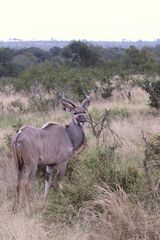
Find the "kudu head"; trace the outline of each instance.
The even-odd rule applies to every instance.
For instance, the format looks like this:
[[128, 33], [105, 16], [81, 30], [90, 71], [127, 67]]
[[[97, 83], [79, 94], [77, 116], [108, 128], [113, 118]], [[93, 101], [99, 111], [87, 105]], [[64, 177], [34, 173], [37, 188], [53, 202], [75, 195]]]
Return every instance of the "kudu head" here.
[[84, 123], [87, 121], [86, 114], [87, 109], [90, 103], [90, 97], [83, 92], [83, 93], [85, 97], [81, 104], [77, 106], [73, 101], [65, 97], [64, 98], [64, 93], [63, 91], [61, 98], [61, 102], [63, 106], [64, 111], [68, 111], [72, 113], [72, 119], [74, 123], [82, 127], [83, 127]]

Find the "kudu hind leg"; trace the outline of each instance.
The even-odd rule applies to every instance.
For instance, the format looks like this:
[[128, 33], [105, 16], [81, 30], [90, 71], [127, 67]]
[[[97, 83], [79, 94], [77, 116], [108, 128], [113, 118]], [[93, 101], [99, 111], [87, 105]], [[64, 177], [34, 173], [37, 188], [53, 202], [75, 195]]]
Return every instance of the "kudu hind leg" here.
[[21, 186], [22, 174], [22, 170], [18, 170], [17, 176], [16, 191], [16, 208], [17, 210], [19, 205], [19, 201]]
[[37, 170], [37, 166], [32, 167], [30, 166], [29, 165], [26, 171], [26, 175], [25, 188], [25, 195], [26, 203], [27, 211], [28, 211], [30, 207], [29, 206], [29, 199], [31, 191], [32, 185], [32, 181], [35, 176]]

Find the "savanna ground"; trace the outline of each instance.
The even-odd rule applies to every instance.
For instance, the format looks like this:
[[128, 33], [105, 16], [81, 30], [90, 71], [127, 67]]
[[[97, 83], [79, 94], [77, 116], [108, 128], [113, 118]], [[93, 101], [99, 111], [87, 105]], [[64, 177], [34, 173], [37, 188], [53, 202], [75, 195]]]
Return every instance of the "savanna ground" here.
[[116, 94], [108, 100], [98, 102], [93, 100], [90, 105], [89, 110], [96, 122], [105, 109], [109, 110], [109, 126], [114, 131], [113, 136], [107, 127], [100, 136], [99, 146], [89, 124], [86, 124], [85, 129], [88, 140], [88, 144], [85, 150], [79, 155], [70, 160], [67, 173], [64, 182], [64, 191], [60, 191], [57, 187], [50, 189], [48, 198], [44, 203], [43, 199], [44, 181], [43, 177], [36, 178], [33, 186], [31, 200], [31, 210], [30, 214], [26, 214], [22, 193], [20, 209], [16, 212], [12, 211], [15, 205], [15, 188], [16, 172], [13, 158], [10, 147], [10, 141], [16, 130], [21, 125], [30, 124], [34, 126], [41, 127], [45, 122], [52, 121], [64, 124], [69, 123], [70, 119], [70, 114], [64, 112], [59, 108], [46, 113], [38, 112], [20, 112], [15, 109], [9, 104], [16, 99], [24, 104], [28, 104], [28, 99], [20, 95], [0, 96], [1, 103], [3, 102], [0, 112], [0, 224], [0, 239], [5, 240], [36, 240], [41, 239], [70, 240], [74, 239], [79, 240], [115, 240], [134, 239], [156, 240], [160, 239], [160, 212], [158, 196], [154, 197], [153, 192], [157, 183], [157, 179], [154, 175], [153, 170], [148, 172], [152, 187], [149, 185], [144, 166], [145, 152], [145, 146], [144, 135], [147, 140], [153, 135], [160, 134], [160, 116], [158, 111], [151, 109], [148, 104], [148, 96], [142, 89], [135, 87], [132, 91], [132, 100], [122, 99], [120, 95]]

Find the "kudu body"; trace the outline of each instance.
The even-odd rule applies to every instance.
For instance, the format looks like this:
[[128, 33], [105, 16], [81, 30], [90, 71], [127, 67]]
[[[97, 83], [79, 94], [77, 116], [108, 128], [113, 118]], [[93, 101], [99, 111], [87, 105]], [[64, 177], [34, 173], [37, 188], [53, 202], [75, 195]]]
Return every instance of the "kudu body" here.
[[62, 95], [61, 101], [64, 110], [72, 113], [72, 119], [71, 123], [67, 126], [62, 126], [55, 123], [49, 123], [45, 124], [42, 128], [37, 128], [30, 126], [26, 126], [22, 127], [14, 138], [12, 142], [12, 147], [15, 160], [16, 164], [17, 174], [17, 184], [16, 188], [17, 202], [18, 203], [21, 182], [23, 169], [25, 168], [25, 192], [27, 207], [29, 202], [29, 196], [31, 188], [31, 183], [36, 173], [37, 169], [39, 165], [46, 165], [46, 171], [45, 192], [44, 197], [46, 198], [48, 191], [52, 184], [52, 177], [54, 166], [56, 166], [59, 177], [61, 178], [65, 175], [66, 167], [68, 161], [74, 153], [76, 151], [82, 147], [85, 141], [85, 136], [83, 126], [86, 121], [86, 111], [90, 103], [89, 95], [88, 97], [87, 95], [80, 106], [76, 106], [74, 102], [66, 98]]

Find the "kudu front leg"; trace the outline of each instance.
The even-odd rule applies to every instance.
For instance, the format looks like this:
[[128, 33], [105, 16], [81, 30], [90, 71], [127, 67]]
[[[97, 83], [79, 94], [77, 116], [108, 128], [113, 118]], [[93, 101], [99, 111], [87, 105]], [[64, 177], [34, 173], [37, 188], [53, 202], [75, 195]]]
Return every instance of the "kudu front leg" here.
[[57, 166], [58, 172], [59, 181], [58, 184], [60, 190], [63, 190], [64, 189], [63, 184], [63, 179], [65, 175], [66, 171], [67, 162], [62, 162], [64, 163], [61, 163]]
[[46, 166], [46, 176], [45, 187], [44, 200], [46, 199], [50, 186], [51, 188], [52, 182], [52, 178], [54, 167], [53, 165], [50, 165]]

